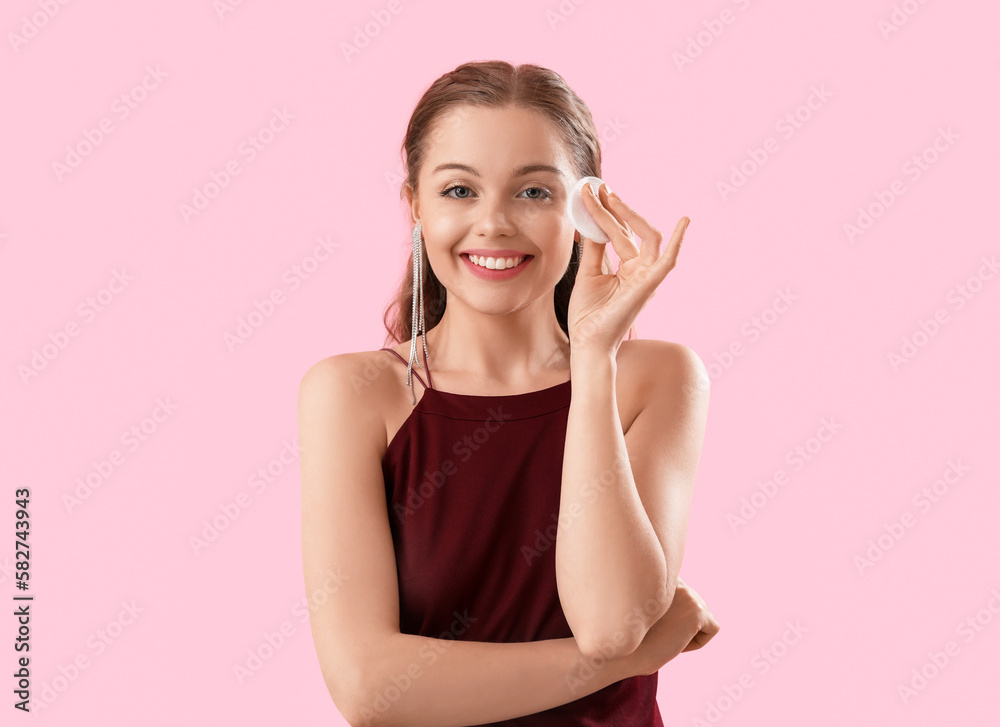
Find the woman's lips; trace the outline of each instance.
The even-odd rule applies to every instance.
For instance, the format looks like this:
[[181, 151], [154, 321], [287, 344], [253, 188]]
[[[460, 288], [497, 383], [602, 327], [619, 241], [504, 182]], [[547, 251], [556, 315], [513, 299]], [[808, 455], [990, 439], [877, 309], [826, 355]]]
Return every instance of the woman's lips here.
[[472, 262], [468, 255], [463, 253], [461, 256], [466, 266], [472, 274], [482, 279], [497, 281], [506, 280], [514, 277], [520, 274], [530, 263], [535, 258], [532, 256], [526, 256], [522, 262], [513, 268], [506, 268], [502, 270], [490, 269], [476, 264]]

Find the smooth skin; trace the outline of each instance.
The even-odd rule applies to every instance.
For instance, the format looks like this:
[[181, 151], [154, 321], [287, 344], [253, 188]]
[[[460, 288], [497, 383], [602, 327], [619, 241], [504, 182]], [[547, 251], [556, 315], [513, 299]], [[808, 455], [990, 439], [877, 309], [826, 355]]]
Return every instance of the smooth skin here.
[[[631, 476], [597, 497], [633, 517], [643, 538], [630, 541], [594, 512], [556, 537], [563, 576], [584, 573], [582, 561], [591, 555], [564, 535], [591, 527], [619, 554], [640, 548], [651, 567], [645, 581], [633, 574], [615, 581], [606, 561], [593, 564], [594, 591], [633, 589], [610, 603], [619, 609], [651, 592], [669, 595], [619, 651], [608, 658], [590, 658], [615, 641], [614, 624], [589, 616], [596, 601], [567, 581], [559, 583], [561, 602], [568, 593], [582, 604], [572, 625], [574, 637], [522, 643], [452, 641], [400, 633], [397, 575], [380, 463], [388, 444], [412, 409], [404, 368], [394, 356], [378, 351], [339, 354], [321, 360], [305, 373], [299, 391], [304, 576], [307, 594], [322, 593], [331, 573], [341, 574], [342, 586], [311, 604], [311, 628], [323, 678], [337, 707], [352, 725], [454, 726], [499, 721], [565, 704], [628, 677], [653, 673], [680, 653], [702, 647], [719, 629], [702, 599], [676, 575], [682, 557], [691, 487], [704, 429], [708, 392], [698, 385], [705, 370], [695, 354], [679, 344], [647, 340], [619, 341], [643, 303], [641, 285], [656, 289], [634, 263], [616, 283], [596, 279], [571, 300], [573, 353], [554, 315], [552, 293], [573, 252], [573, 227], [564, 214], [565, 197], [576, 178], [557, 133], [545, 118], [528, 109], [477, 109], [461, 107], [442, 119], [420, 172], [419, 191], [408, 194], [413, 222], [422, 221], [428, 261], [448, 291], [448, 306], [440, 323], [426, 335], [435, 388], [455, 393], [505, 394], [535, 391], [573, 378], [575, 435], [591, 443], [604, 437], [593, 461], [610, 455], [631, 463]], [[534, 255], [531, 269], [500, 285], [474, 277], [463, 266], [462, 249], [512, 248]], [[641, 221], [614, 207], [602, 188], [601, 210], [645, 238]], [[588, 408], [577, 392], [598, 381], [616, 396], [593, 398]], [[519, 167], [541, 163], [556, 169], [511, 176]], [[604, 415], [591, 427], [579, 416], [599, 409]], [[440, 169], [434, 167], [456, 162], [473, 169]], [[394, 349], [408, 359], [409, 340]], [[587, 240], [583, 264], [597, 244]], [[625, 440], [627, 461], [617, 448]], [[424, 388], [414, 382], [418, 400]]]

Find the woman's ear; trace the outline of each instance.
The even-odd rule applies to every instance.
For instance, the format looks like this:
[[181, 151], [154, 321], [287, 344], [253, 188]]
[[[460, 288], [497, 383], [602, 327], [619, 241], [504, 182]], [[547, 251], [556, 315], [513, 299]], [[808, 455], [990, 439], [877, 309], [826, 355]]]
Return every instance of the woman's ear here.
[[418, 200], [414, 197], [412, 188], [409, 183], [404, 185], [404, 195], [406, 199], [408, 207], [410, 208], [411, 222], [415, 226], [420, 220], [418, 208]]

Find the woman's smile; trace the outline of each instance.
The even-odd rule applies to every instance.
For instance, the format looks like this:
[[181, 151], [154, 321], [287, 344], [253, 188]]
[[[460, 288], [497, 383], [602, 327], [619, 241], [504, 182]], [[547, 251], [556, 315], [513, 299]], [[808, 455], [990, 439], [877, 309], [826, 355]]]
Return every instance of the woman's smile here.
[[463, 252], [460, 256], [468, 270], [474, 275], [482, 279], [497, 281], [510, 279], [518, 275], [535, 257], [528, 255], [497, 257], [482, 255], [472, 255]]

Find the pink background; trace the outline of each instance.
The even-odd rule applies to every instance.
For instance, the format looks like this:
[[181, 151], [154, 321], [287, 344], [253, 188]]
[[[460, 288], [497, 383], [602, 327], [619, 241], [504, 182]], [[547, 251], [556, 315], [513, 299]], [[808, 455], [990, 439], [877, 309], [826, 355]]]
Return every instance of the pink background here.
[[[982, 263], [1000, 254], [995, 221], [998, 188], [997, 5], [985, 2], [713, 2], [666, 7], [644, 2], [454, 2], [282, 3], [246, 0], [221, 17], [210, 0], [167, 3], [10, 1], [0, 14], [0, 92], [5, 106], [0, 149], [0, 308], [3, 318], [4, 541], [0, 585], [5, 600], [14, 596], [14, 489], [31, 487], [32, 696], [51, 700], [34, 712], [41, 724], [341, 724], [321, 678], [303, 606], [296, 407], [298, 380], [313, 362], [335, 353], [380, 348], [382, 311], [405, 268], [410, 232], [399, 194], [401, 138], [417, 98], [436, 77], [467, 60], [534, 62], [560, 72], [588, 104], [603, 136], [604, 180], [654, 224], [669, 231], [683, 214], [692, 219], [680, 261], [638, 320], [640, 337], [682, 341], [700, 354], [712, 374], [711, 406], [682, 575], [706, 600], [723, 629], [706, 649], [678, 656], [660, 672], [659, 700], [667, 725], [992, 724], [996, 717], [1000, 614], [997, 528], [998, 276]], [[15, 619], [0, 617], [3, 711], [12, 712]], [[182, 208], [235, 158], [240, 170], [201, 213], [184, 220]], [[281, 301], [242, 344], [228, 348], [225, 337], [277, 288]], [[245, 505], [215, 540], [196, 553], [189, 540], [234, 502]], [[239, 146], [271, 121], [274, 108], [292, 115], [252, 161]], [[844, 229], [896, 181], [892, 205], [861, 235]], [[69, 172], [54, 168], [103, 121], [109, 131]], [[390, 18], [349, 61], [342, 51], [374, 14]], [[751, 175], [727, 196], [716, 187], [744, 162]], [[101, 483], [76, 505], [64, 502], [89, 475]], [[898, 690], [922, 669], [930, 676], [906, 698]], [[779, 470], [788, 477], [768, 498], [759, 487]], [[250, 651], [269, 657], [240, 681]], [[321, 237], [333, 251], [309, 261]], [[109, 477], [93, 471], [118, 452]], [[146, 422], [142, 441], [121, 436]], [[917, 179], [912, 156], [929, 160]], [[798, 129], [781, 123], [799, 110]], [[779, 290], [794, 298], [773, 308]], [[807, 630], [793, 640], [788, 622]]]

